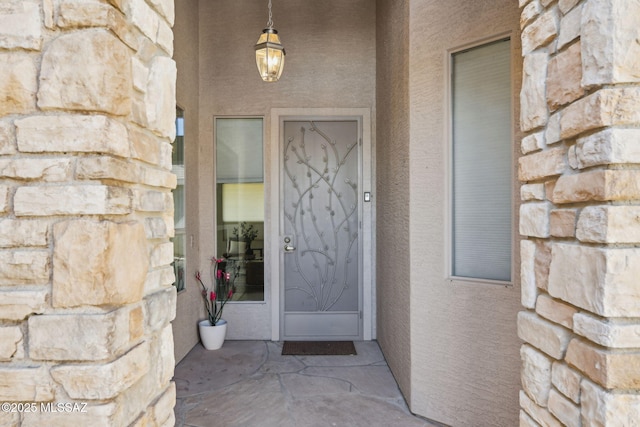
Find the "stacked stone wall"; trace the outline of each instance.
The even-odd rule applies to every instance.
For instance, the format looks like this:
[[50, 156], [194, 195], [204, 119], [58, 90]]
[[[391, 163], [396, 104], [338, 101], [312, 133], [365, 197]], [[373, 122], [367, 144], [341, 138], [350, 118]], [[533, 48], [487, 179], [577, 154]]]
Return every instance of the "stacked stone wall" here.
[[174, 365], [171, 321], [175, 315], [172, 261], [173, 203], [171, 192], [177, 181], [171, 170], [171, 147], [174, 137], [176, 67], [172, 57], [174, 0], [5, 0], [0, 3], [0, 402], [10, 403], [0, 413], [0, 426], [173, 426], [174, 418], [175, 387], [171, 381]]
[[520, 426], [638, 426], [640, 415], [640, 2], [633, 0], [520, 0], [524, 67], [521, 97], [522, 156], [519, 162], [522, 204], [520, 212], [522, 303], [525, 309], [518, 315], [518, 330], [521, 340], [522, 378]]

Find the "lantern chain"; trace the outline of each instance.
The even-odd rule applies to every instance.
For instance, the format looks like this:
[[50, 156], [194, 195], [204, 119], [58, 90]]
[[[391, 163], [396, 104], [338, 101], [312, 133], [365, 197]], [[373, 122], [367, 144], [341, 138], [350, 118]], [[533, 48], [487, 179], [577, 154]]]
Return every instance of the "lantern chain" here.
[[267, 23], [267, 27], [270, 29], [274, 28], [273, 27], [272, 12], [272, 10], [271, 12], [272, 6], [272, 2], [273, 1], [269, 0], [268, 4], [269, 14], [269, 18]]

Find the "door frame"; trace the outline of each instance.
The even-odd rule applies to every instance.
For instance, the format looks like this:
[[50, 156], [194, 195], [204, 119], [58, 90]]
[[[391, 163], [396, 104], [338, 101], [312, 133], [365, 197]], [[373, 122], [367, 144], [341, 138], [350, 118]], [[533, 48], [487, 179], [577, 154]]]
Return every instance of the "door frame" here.
[[371, 112], [370, 108], [272, 108], [270, 114], [269, 163], [275, 167], [270, 167], [270, 189], [268, 210], [270, 219], [269, 225], [271, 264], [270, 272], [272, 341], [279, 341], [281, 334], [281, 320], [282, 294], [280, 285], [283, 267], [283, 259], [280, 248], [282, 231], [281, 206], [281, 174], [282, 166], [280, 137], [283, 131], [284, 120], [357, 120], [361, 125], [362, 144], [361, 161], [359, 166], [361, 201], [359, 210], [360, 220], [362, 224], [361, 231], [362, 254], [359, 263], [359, 273], [361, 284], [361, 320], [363, 341], [375, 339], [375, 297], [374, 244], [373, 221], [374, 213], [373, 202], [363, 202], [364, 192], [370, 192], [372, 201], [374, 193], [372, 175], [372, 145]]

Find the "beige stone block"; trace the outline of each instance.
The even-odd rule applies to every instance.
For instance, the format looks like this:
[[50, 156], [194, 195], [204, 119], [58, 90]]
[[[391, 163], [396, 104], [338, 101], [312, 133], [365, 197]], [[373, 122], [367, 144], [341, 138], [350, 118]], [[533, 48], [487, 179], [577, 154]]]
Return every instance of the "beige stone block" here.
[[133, 303], [142, 300], [143, 288], [149, 264], [149, 255], [143, 227], [140, 223], [115, 223], [107, 221], [73, 220], [55, 224], [54, 229], [53, 280], [53, 306], [58, 307], [73, 307], [85, 305], [109, 305]]
[[524, 410], [520, 410], [519, 415], [519, 427], [539, 427], [540, 425], [531, 418]]
[[565, 108], [562, 114], [560, 123], [561, 127], [561, 137], [565, 139], [574, 137], [582, 133], [590, 130], [608, 126], [634, 125], [640, 122], [640, 87], [601, 89], [594, 93], [573, 103]]
[[48, 251], [40, 250], [16, 250], [12, 251], [0, 251], [0, 285], [43, 285], [48, 283], [50, 274], [49, 263], [49, 255]]
[[523, 184], [520, 189], [521, 199], [523, 201], [540, 201], [545, 200], [545, 189], [544, 184], [537, 183], [539, 184]]
[[4, 427], [21, 427], [20, 420], [20, 415], [18, 412], [12, 413], [14, 412], [0, 412], [0, 425]]
[[173, 26], [175, 18], [174, 4], [174, 0], [150, 0], [150, 3], [154, 8], [157, 12], [159, 12], [162, 17], [164, 17], [169, 26]]
[[172, 159], [173, 145], [165, 141], [160, 141], [160, 153], [159, 166], [169, 171], [172, 170]]
[[519, 0], [519, 7], [521, 8], [528, 4], [531, 0]]
[[578, 164], [580, 168], [584, 168], [601, 165], [635, 163], [640, 163], [640, 129], [628, 129], [608, 128], [601, 131], [577, 140], [577, 150]]
[[540, 131], [529, 135], [523, 138], [521, 144], [521, 150], [523, 154], [526, 154], [543, 149], [545, 147], [544, 132]]
[[151, 252], [150, 265], [151, 268], [163, 267], [172, 263], [174, 259], [174, 250], [172, 242], [164, 242], [166, 243], [161, 243], [155, 246]]
[[529, 240], [521, 240], [520, 245], [521, 267], [521, 303], [524, 307], [532, 309], [534, 308], [538, 291], [537, 290], [535, 278], [535, 257], [536, 247], [535, 243]]
[[35, 180], [47, 182], [59, 182], [72, 180], [72, 160], [67, 158], [47, 159], [21, 158], [11, 159], [4, 159], [0, 158], [0, 178], [7, 178], [19, 180]]
[[627, 427], [639, 425], [637, 423], [640, 418], [640, 396], [636, 393], [613, 393], [603, 389], [586, 380], [582, 382], [582, 402], [581, 409], [583, 425], [598, 427]]
[[554, 148], [525, 156], [519, 158], [519, 177], [520, 181], [532, 181], [561, 174], [566, 170], [565, 148]]
[[59, 3], [57, 17], [57, 23], [58, 27], [67, 29], [72, 28], [99, 27], [108, 27], [109, 19], [108, 15], [110, 11], [116, 11], [113, 7], [95, 0], [73, 1], [75, 0], [60, 0]]
[[547, 241], [537, 241], [536, 244], [535, 272], [536, 278], [536, 286], [541, 289], [547, 290], [548, 284], [548, 279], [551, 260], [551, 243]]
[[54, 399], [55, 395], [53, 384], [47, 367], [27, 367], [9, 366], [5, 365], [0, 367], [0, 401], [7, 402], [45, 402]]
[[47, 305], [48, 288], [31, 288], [28, 290], [3, 290], [0, 294], [0, 320], [19, 321], [25, 319], [28, 315], [43, 313]]
[[0, 185], [0, 213], [4, 213], [8, 211], [9, 207], [9, 193], [10, 191], [9, 187]]
[[545, 141], [547, 145], [552, 145], [557, 143], [561, 141], [562, 139], [560, 135], [560, 122], [561, 112], [556, 112], [551, 114], [544, 132]]
[[17, 132], [17, 142], [19, 150], [23, 152], [43, 153], [56, 152], [86, 152], [107, 153], [122, 157], [128, 157], [130, 152], [126, 127], [116, 120], [100, 115], [54, 115], [50, 116], [34, 116], [15, 121]]
[[17, 150], [15, 134], [15, 128], [13, 124], [10, 120], [0, 120], [0, 155], [15, 154]]
[[521, 235], [525, 236], [546, 238], [549, 237], [549, 222], [550, 204], [546, 202], [537, 202], [533, 203], [525, 203], [520, 206], [520, 218], [519, 231]]
[[171, 205], [171, 194], [167, 192], [148, 190], [136, 190], [134, 193], [134, 207], [137, 211], [146, 212], [166, 212]]
[[537, 405], [522, 391], [520, 391], [520, 406], [528, 416], [530, 416], [538, 425], [546, 427], [563, 427], [562, 425], [548, 410]]
[[[562, 18], [560, 24], [560, 28], [558, 40], [558, 49], [562, 49], [568, 44], [580, 37], [581, 32], [581, 28], [582, 6], [572, 9], [572, 10], [563, 17]], [[582, 75], [582, 64], [577, 65], [580, 67], [580, 78]]]
[[528, 4], [524, 7], [521, 13], [520, 20], [520, 28], [523, 29], [539, 16], [541, 9], [539, 2], [535, 1]]
[[574, 332], [584, 337], [597, 344], [607, 347], [625, 349], [640, 348], [640, 323], [621, 319], [605, 319], [582, 312], [574, 314]]
[[577, 226], [577, 238], [581, 241], [585, 242], [606, 243], [636, 243], [640, 242], [640, 206], [607, 206], [588, 206], [583, 209], [580, 215]]
[[134, 88], [141, 92], [145, 92], [149, 75], [149, 71], [145, 64], [138, 58], [134, 56], [132, 59], [132, 74], [133, 84]]
[[149, 78], [145, 95], [146, 115], [150, 130], [162, 137], [168, 137], [172, 142], [175, 138], [176, 94], [176, 89], [175, 85], [176, 81], [177, 71], [175, 62], [170, 57], [157, 56], [152, 59], [150, 66]]
[[543, 294], [538, 297], [535, 309], [536, 313], [545, 318], [553, 322], [561, 325], [569, 329], [573, 329], [573, 315], [579, 310], [569, 305], [554, 299], [545, 294]]
[[551, 390], [549, 395], [548, 406], [549, 410], [564, 426], [571, 427], [581, 427], [581, 418], [580, 407], [576, 405], [555, 390]]
[[48, 246], [48, 222], [35, 220], [24, 220], [0, 219], [0, 248], [6, 248], [28, 246]]
[[29, 320], [29, 350], [30, 358], [34, 360], [79, 361], [95, 361], [108, 360], [121, 355], [132, 347], [137, 341], [130, 339], [138, 335], [138, 331], [131, 331], [131, 327], [138, 329], [138, 325], [130, 320], [131, 308], [122, 308], [108, 313], [98, 314], [71, 314], [31, 316]]
[[[36, 103], [37, 77], [37, 70], [33, 60], [27, 53], [12, 52], [4, 53], [0, 51], [0, 116], [12, 114], [23, 114], [35, 111]], [[0, 45], [2, 38], [0, 34]]]
[[156, 370], [158, 385], [163, 389], [169, 384], [174, 375], [175, 360], [174, 355], [174, 347], [173, 330], [171, 325], [167, 325], [161, 332], [157, 341], [156, 340], [157, 349], [156, 351], [158, 363]]
[[176, 401], [176, 387], [174, 382], [171, 382], [164, 393], [159, 397], [153, 405], [153, 417], [155, 421], [158, 425], [161, 425], [168, 420], [170, 420], [173, 415], [173, 409], [175, 405]]
[[16, 216], [86, 215], [115, 214], [126, 214], [131, 212], [131, 194], [129, 189], [102, 185], [62, 185], [58, 186], [35, 186], [21, 187], [17, 189], [14, 198], [14, 209]]
[[553, 10], [544, 13], [537, 19], [525, 28], [522, 32], [522, 49], [523, 55], [526, 55], [538, 48], [546, 45], [552, 41], [558, 34], [558, 24], [557, 19]]
[[544, 7], [547, 7], [548, 6], [556, 0], [539, 0]]
[[55, 381], [61, 384], [65, 391], [71, 399], [103, 400], [112, 399], [128, 388], [148, 372], [149, 368], [149, 345], [143, 342], [129, 352], [110, 363], [99, 365], [61, 365], [51, 368], [51, 375]]
[[174, 38], [172, 28], [164, 21], [160, 19], [158, 27], [158, 32], [156, 38], [156, 43], [167, 53], [169, 57], [172, 57], [174, 52], [173, 45]]
[[23, 335], [19, 326], [0, 326], [0, 361], [5, 362], [10, 361], [13, 357], [20, 358], [24, 357], [23, 340]]
[[638, 41], [640, 34], [640, 2], [625, 0], [623, 1], [590, 1], [585, 3], [582, 20], [583, 66], [583, 81], [585, 86], [631, 82], [640, 82], [640, 45]]
[[579, 0], [559, 0], [559, 8], [562, 13], [565, 14], [569, 11], [577, 4], [581, 1]]
[[581, 386], [582, 376], [577, 372], [568, 367], [567, 365], [561, 362], [554, 362], [552, 368], [552, 385], [565, 396], [572, 400], [576, 404], [580, 403], [581, 391]]
[[545, 92], [548, 60], [548, 55], [544, 52], [525, 54], [523, 68], [523, 77], [522, 88], [520, 94], [520, 120], [521, 130], [526, 132], [545, 125], [547, 123], [548, 115]]
[[562, 106], [568, 104], [581, 97], [585, 92], [581, 85], [582, 74], [580, 42], [572, 45], [556, 56], [549, 60], [548, 68], [547, 89], [547, 102], [551, 111], [555, 111]]
[[0, 48], [5, 49], [16, 49], [20, 48], [32, 50], [40, 50], [42, 43], [42, 36], [40, 12], [38, 1], [21, 0], [4, 0], [0, 6]]
[[160, 146], [159, 148], [160, 140], [161, 139], [145, 130], [141, 130], [137, 127], [131, 126], [129, 130], [131, 138], [132, 152], [131, 154], [134, 159], [140, 160], [150, 164], [157, 165], [160, 161]]
[[170, 232], [167, 226], [167, 222], [161, 217], [151, 217], [149, 218], [145, 218], [145, 234], [148, 239], [160, 239], [167, 238], [171, 237]]
[[637, 279], [640, 275], [640, 248], [606, 248], [589, 247], [572, 244], [554, 243], [552, 250], [552, 259], [550, 269], [548, 290], [550, 295], [605, 317], [640, 317], [640, 289], [637, 285]]
[[[65, 412], [42, 411], [27, 413], [23, 414], [23, 421], [20, 427], [43, 427], [41, 426], [54, 427], [85, 426], [98, 427], [110, 427], [122, 425], [119, 420], [119, 409], [117, 404], [113, 402], [102, 404], [92, 404], [89, 402], [81, 402], [90, 404], [85, 407], [85, 411]], [[51, 406], [55, 407], [58, 402], [51, 402]], [[59, 402], [62, 403], [68, 403], [69, 399]]]
[[131, 97], [132, 85], [130, 51], [121, 41], [106, 30], [99, 29], [76, 32], [65, 34], [53, 40], [43, 55], [40, 77], [40, 88], [38, 94], [38, 106], [42, 109], [62, 109], [80, 111], [93, 111], [104, 112], [120, 116], [128, 115], [131, 110]]
[[566, 329], [545, 320], [533, 313], [527, 311], [518, 313], [518, 336], [529, 344], [556, 359], [561, 360], [563, 357], [571, 336], [570, 332]]
[[623, 352], [607, 350], [597, 347], [579, 339], [573, 339], [568, 346], [566, 357], [566, 362], [574, 366], [586, 375], [593, 381], [602, 386], [608, 389], [635, 389], [640, 388], [640, 351], [628, 352]]
[[[78, 179], [101, 180], [106, 179], [123, 182], [136, 183], [140, 180], [140, 170], [139, 166], [132, 162], [119, 159], [108, 156], [100, 156], [98, 157], [85, 157], [77, 159], [76, 176]], [[132, 194], [132, 204], [135, 198]]]
[[175, 174], [165, 170], [157, 169], [143, 166], [141, 170], [141, 183], [155, 187], [167, 188], [174, 189], [178, 183], [178, 180]]
[[569, 147], [567, 155], [568, 163], [571, 169], [576, 170], [579, 168], [575, 144]]
[[543, 354], [528, 345], [523, 345], [520, 350], [521, 362], [521, 383], [525, 392], [538, 406], [546, 407], [551, 387], [551, 360]]
[[144, 306], [146, 323], [146, 331], [157, 331], [165, 327], [175, 318], [177, 297], [175, 287], [172, 286], [150, 295], [145, 296], [144, 300], [145, 304]]
[[175, 282], [175, 276], [173, 268], [170, 266], [160, 269], [154, 270], [149, 272], [146, 278], [144, 288], [144, 293], [149, 294], [171, 285]]
[[575, 209], [553, 209], [550, 213], [550, 235], [556, 237], [574, 237], [576, 224], [577, 210]]
[[632, 200], [640, 198], [640, 172], [633, 170], [596, 170], [573, 175], [563, 175], [558, 179], [552, 192], [547, 192], [547, 194], [552, 194], [552, 201], [557, 204], [582, 202], [593, 201], [613, 201]]
[[154, 43], [156, 40], [160, 18], [158, 15], [144, 0], [130, 0], [128, 3], [129, 9], [128, 13], [134, 25], [147, 37]]

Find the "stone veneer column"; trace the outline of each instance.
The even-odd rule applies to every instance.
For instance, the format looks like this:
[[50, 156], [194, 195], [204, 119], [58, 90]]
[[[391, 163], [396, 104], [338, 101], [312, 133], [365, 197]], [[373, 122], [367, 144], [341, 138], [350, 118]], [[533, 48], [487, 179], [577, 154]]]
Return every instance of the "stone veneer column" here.
[[[169, 426], [174, 424], [173, 343], [170, 322], [175, 314], [172, 262], [173, 206], [171, 191], [177, 180], [171, 173], [171, 146], [174, 136], [176, 66], [172, 59], [174, 0], [5, 0], [0, 3], [0, 402], [34, 402], [38, 411], [0, 412], [1, 426], [71, 426]], [[83, 411], [43, 413], [43, 403], [86, 403]]]
[[521, 243], [522, 303], [525, 308], [518, 316], [518, 335], [525, 341], [521, 349], [522, 379], [520, 426], [636, 426], [640, 417], [640, 165], [640, 10], [638, 0], [520, 0], [524, 67], [521, 126], [526, 135], [522, 141], [518, 176], [522, 182], [520, 232], [525, 238]]

